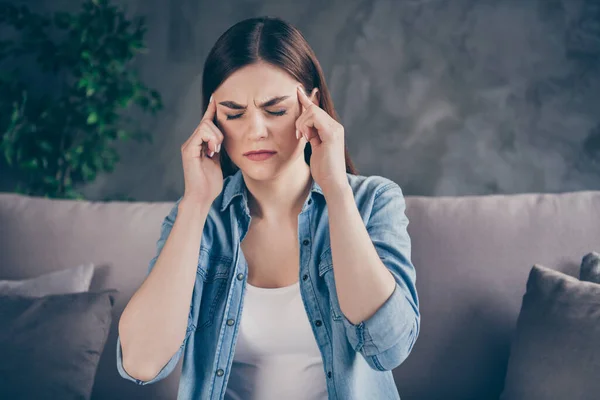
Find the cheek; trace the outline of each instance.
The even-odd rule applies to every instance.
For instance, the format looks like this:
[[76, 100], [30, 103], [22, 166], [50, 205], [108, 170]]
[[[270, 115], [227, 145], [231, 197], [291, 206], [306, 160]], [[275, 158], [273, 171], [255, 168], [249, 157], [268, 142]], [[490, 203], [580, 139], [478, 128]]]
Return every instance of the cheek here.
[[299, 115], [293, 115], [286, 119], [285, 123], [287, 127], [287, 129], [291, 131], [295, 139], [295, 137], [296, 123], [299, 117]]
[[288, 135], [291, 131], [291, 136], [292, 134], [295, 138], [296, 123], [296, 119], [295, 118], [288, 121], [286, 121], [284, 130], [285, 130]]
[[219, 126], [220, 133], [221, 132], [222, 133], [224, 142], [229, 146], [235, 146], [236, 143], [240, 141], [238, 137], [236, 137], [236, 131], [231, 125], [227, 124], [223, 124]]
[[296, 138], [296, 128], [295, 119], [288, 121], [284, 124], [279, 131], [281, 132], [282, 139], [288, 142], [295, 142], [299, 140], [297, 139]]
[[236, 150], [236, 144], [237, 142], [235, 138], [229, 133], [221, 128], [222, 129], [220, 129], [223, 135], [222, 149], [224, 149], [228, 154], [231, 158], [231, 154], [235, 154]]

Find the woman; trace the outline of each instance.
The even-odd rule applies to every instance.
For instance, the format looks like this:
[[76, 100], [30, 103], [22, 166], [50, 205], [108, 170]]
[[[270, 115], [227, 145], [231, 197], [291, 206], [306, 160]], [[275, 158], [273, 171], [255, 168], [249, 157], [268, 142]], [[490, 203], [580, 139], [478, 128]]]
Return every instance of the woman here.
[[148, 276], [127, 305], [120, 319], [117, 352], [118, 370], [123, 377], [142, 385], [159, 381], [171, 373], [183, 353], [184, 359], [178, 399], [399, 399], [391, 370], [406, 360], [419, 333], [420, 319], [403, 192], [396, 183], [380, 176], [357, 176], [344, 143], [344, 130], [337, 117], [318, 60], [300, 32], [279, 18], [252, 18], [234, 25], [219, 38], [206, 61], [203, 73], [204, 116], [193, 134], [181, 147], [186, 190], [163, 222], [156, 255], [150, 262]]

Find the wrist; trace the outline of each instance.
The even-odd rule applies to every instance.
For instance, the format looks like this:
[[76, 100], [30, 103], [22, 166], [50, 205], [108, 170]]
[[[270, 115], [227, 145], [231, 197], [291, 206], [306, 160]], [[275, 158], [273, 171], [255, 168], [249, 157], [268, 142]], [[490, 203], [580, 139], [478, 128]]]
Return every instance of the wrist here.
[[200, 214], [207, 215], [213, 202], [206, 199], [194, 198], [187, 198], [184, 196], [179, 203], [178, 209], [185, 210], [186, 213], [192, 212], [196, 212]]
[[348, 182], [343, 184], [322, 190], [327, 203], [339, 201], [346, 199], [352, 198], [354, 201], [354, 194], [352, 188]]

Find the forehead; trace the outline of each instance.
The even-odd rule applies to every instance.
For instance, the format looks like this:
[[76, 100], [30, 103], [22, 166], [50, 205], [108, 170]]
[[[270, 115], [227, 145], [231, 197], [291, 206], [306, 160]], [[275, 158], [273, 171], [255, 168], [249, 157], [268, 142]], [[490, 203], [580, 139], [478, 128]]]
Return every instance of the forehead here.
[[246, 103], [246, 101], [263, 100], [269, 97], [289, 94], [294, 92], [295, 88], [300, 84], [293, 77], [283, 70], [277, 67], [268, 64], [260, 63], [246, 66], [238, 70], [226, 79], [215, 92], [220, 99], [238, 101]]

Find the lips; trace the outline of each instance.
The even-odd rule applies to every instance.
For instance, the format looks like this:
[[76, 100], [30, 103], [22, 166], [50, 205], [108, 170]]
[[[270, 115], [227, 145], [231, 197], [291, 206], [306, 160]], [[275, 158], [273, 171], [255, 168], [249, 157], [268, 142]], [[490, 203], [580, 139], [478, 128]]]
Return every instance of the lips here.
[[255, 152], [250, 152], [243, 154], [247, 156], [250, 155], [267, 154], [273, 154], [276, 152], [272, 151], [259, 151]]
[[250, 160], [258, 162], [260, 161], [264, 161], [271, 158], [276, 153], [274, 152], [265, 151], [261, 152], [256, 152], [248, 154], [245, 155], [246, 158]]

